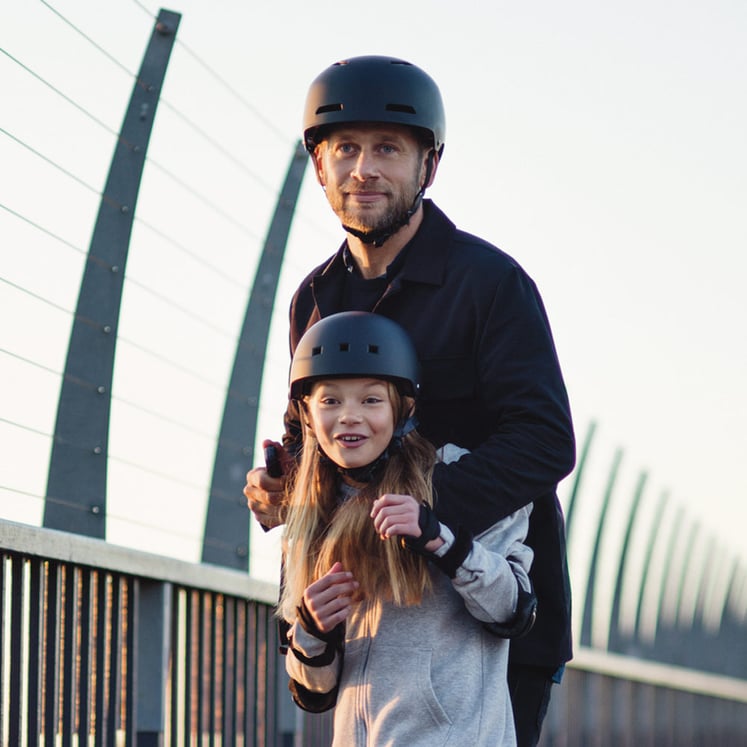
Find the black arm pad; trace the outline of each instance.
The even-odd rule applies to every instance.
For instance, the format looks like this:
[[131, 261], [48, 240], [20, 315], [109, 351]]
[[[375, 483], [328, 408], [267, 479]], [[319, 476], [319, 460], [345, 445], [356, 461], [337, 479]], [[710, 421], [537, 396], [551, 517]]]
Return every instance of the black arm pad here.
[[503, 623], [489, 622], [483, 623], [484, 627], [490, 632], [500, 638], [512, 639], [519, 638], [527, 634], [533, 626], [536, 619], [537, 609], [537, 600], [533, 591], [528, 592], [519, 587], [516, 613], [511, 620]]
[[317, 693], [309, 690], [294, 680], [289, 680], [289, 688], [294, 702], [303, 710], [313, 713], [321, 713], [335, 707], [338, 690], [337, 686], [327, 693]]
[[335, 628], [326, 633], [321, 631], [317, 626], [303, 600], [297, 608], [299, 625], [308, 633], [326, 644], [324, 652], [314, 657], [308, 657], [291, 645], [290, 649], [296, 659], [308, 666], [317, 667], [326, 666], [332, 663], [336, 655], [343, 650], [344, 628], [342, 623], [338, 624]]

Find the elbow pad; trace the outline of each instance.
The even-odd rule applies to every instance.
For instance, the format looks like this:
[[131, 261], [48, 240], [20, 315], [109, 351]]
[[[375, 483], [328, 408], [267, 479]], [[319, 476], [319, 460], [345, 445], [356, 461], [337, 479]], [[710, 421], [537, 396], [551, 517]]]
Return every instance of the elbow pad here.
[[519, 587], [518, 592], [517, 609], [512, 619], [503, 623], [491, 622], [483, 623], [484, 627], [495, 636], [507, 639], [519, 638], [527, 634], [533, 626], [536, 619], [537, 609], [537, 600], [533, 591], [528, 592]]
[[338, 686], [326, 693], [320, 693], [312, 692], [296, 681], [291, 679], [288, 684], [293, 700], [298, 707], [305, 711], [312, 713], [322, 713], [333, 708], [336, 704], [338, 690]]

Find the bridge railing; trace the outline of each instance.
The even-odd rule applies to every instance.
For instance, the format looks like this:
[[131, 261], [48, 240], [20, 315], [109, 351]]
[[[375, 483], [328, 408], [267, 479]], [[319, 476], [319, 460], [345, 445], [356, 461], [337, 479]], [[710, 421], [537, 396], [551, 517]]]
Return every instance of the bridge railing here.
[[255, 581], [245, 573], [205, 564], [194, 564], [114, 546], [104, 541], [0, 520], [0, 745], [172, 745], [211, 744], [259, 746], [292, 744], [294, 732], [305, 735], [305, 744], [325, 744], [327, 719], [302, 717], [291, 703], [279, 654], [273, 608], [278, 593], [273, 584]]
[[[116, 546], [97, 539], [0, 520], [0, 745], [181, 745], [202, 744], [323, 747], [330, 742], [330, 718], [305, 715], [290, 703], [273, 614], [277, 591], [273, 584], [254, 580], [245, 573], [203, 563], [195, 564]], [[541, 743], [542, 747], [593, 745], [645, 745], [686, 747], [690, 745], [743, 745], [747, 731], [747, 681], [581, 648], [553, 696]]]
[[574, 660], [566, 672], [562, 684], [553, 694], [539, 747], [701, 747], [707, 745], [734, 747], [745, 744], [747, 739], [747, 681], [585, 648], [577, 647]]

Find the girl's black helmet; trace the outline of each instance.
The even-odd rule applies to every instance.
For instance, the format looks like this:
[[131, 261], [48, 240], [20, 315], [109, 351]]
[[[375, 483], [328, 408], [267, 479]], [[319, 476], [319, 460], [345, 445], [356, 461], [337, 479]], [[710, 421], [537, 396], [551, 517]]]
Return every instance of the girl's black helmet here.
[[311, 384], [318, 379], [335, 378], [374, 378], [392, 381], [402, 395], [416, 397], [420, 386], [420, 369], [416, 351], [410, 338], [402, 327], [387, 317], [367, 312], [350, 311], [335, 314], [320, 320], [307, 330], [297, 345], [291, 365], [289, 398], [300, 399], [310, 391]]
[[433, 149], [441, 156], [443, 150], [445, 134], [445, 117], [441, 94], [434, 80], [419, 67], [400, 59], [382, 56], [360, 56], [337, 62], [325, 70], [312, 82], [307, 96], [303, 122], [304, 144], [311, 153], [321, 139], [325, 127], [337, 125], [368, 122], [406, 125], [423, 130]]

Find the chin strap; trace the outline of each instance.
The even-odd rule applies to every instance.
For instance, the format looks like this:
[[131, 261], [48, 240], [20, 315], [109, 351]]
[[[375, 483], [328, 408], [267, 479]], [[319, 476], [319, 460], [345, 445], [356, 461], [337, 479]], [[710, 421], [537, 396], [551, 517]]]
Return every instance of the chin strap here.
[[385, 228], [368, 231], [361, 231], [346, 225], [342, 224], [343, 229], [360, 240], [365, 244], [370, 244], [377, 248], [381, 246], [390, 238], [402, 228], [409, 224], [411, 218], [421, 204], [425, 189], [421, 189], [415, 199], [412, 206], [402, 217]]
[[367, 231], [362, 231], [343, 224], [342, 225], [344, 230], [357, 238], [365, 244], [370, 244], [376, 247], [380, 247], [390, 238], [402, 228], [409, 224], [411, 218], [417, 211], [421, 204], [433, 170], [435, 155], [435, 151], [431, 150], [428, 156], [428, 160], [426, 166], [426, 173], [423, 185], [417, 194], [409, 210], [402, 216], [384, 228]]

